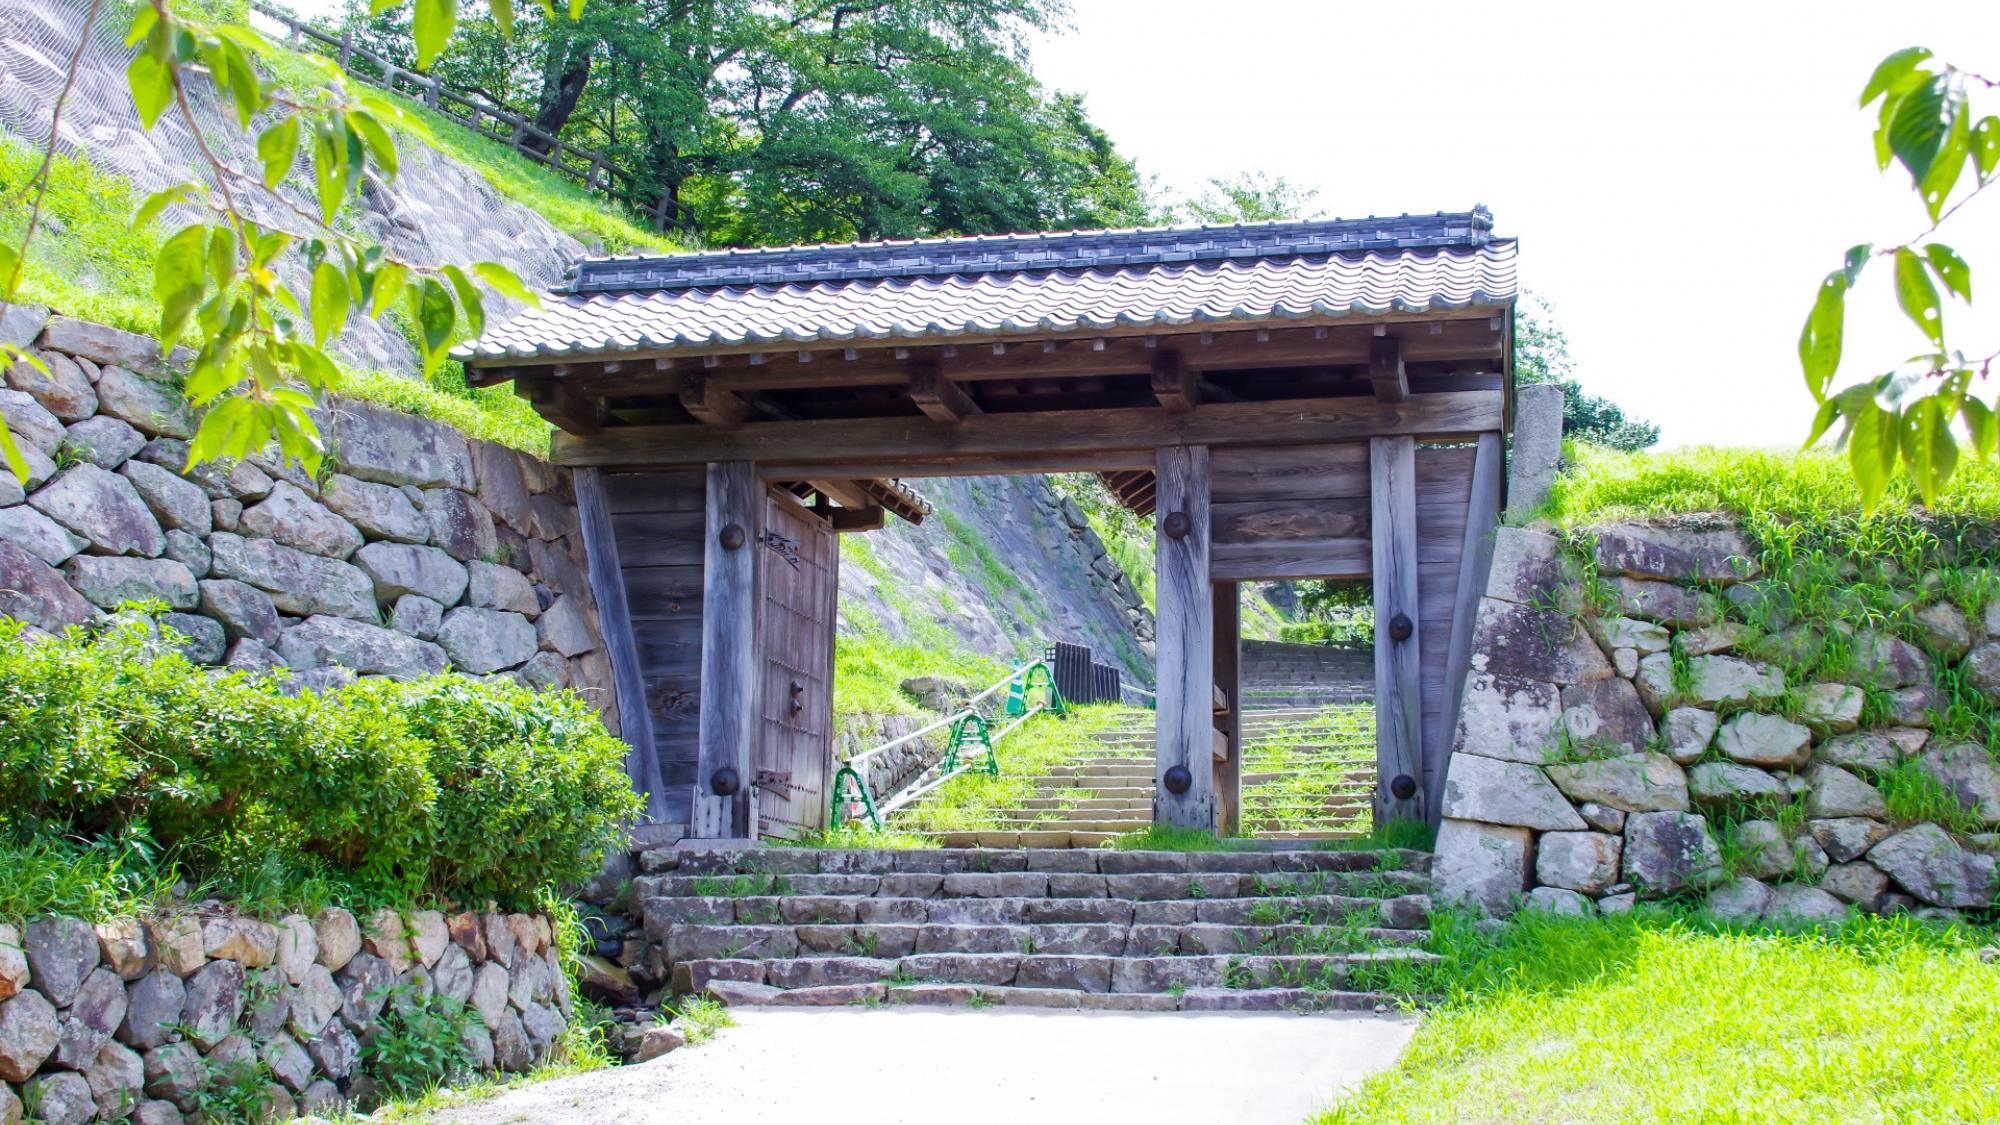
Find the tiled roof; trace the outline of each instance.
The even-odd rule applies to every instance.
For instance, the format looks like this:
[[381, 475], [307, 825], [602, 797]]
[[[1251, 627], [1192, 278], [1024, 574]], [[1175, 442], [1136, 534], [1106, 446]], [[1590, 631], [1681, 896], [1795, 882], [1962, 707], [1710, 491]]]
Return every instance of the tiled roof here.
[[996, 236], [586, 260], [578, 265], [567, 293], [508, 320], [456, 354], [478, 360], [866, 340], [898, 340], [1176, 326], [1505, 305], [1515, 297], [1516, 242], [1491, 235], [1491, 214], [1477, 208], [1470, 213], [1200, 227]]

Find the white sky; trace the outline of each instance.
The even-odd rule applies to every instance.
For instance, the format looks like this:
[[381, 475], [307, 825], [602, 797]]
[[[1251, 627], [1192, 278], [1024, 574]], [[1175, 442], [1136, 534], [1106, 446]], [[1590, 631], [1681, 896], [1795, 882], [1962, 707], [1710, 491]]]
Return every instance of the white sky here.
[[[1166, 186], [1192, 191], [1209, 176], [1258, 169], [1320, 192], [1315, 203], [1336, 216], [1492, 208], [1499, 232], [1522, 238], [1522, 282], [1553, 301], [1584, 385], [1663, 425], [1662, 444], [1797, 445], [1813, 412], [1796, 359], [1796, 337], [1819, 280], [1856, 241], [1905, 241], [1927, 225], [1901, 171], [1878, 175], [1857, 94], [1875, 63], [1892, 50], [1921, 43], [1973, 70], [2000, 77], [2000, 3], [1921, 2], [1547, 3], [1336, 3], [1283, 0], [1076, 0], [1072, 32], [1036, 43], [1034, 67], [1049, 87], [1082, 92], [1093, 117], [1125, 152]], [[1851, 301], [1845, 376], [1882, 371], [1921, 349], [1922, 336], [1900, 319], [1879, 263]], [[1981, 196], [1944, 234], [1973, 265], [1975, 297], [2000, 290], [2000, 200]], [[1980, 356], [2000, 345], [2000, 319], [1989, 296], [1981, 321], [1962, 306], [1945, 310], [1954, 342]], [[1986, 92], [1984, 113], [2000, 112], [2000, 92]]]

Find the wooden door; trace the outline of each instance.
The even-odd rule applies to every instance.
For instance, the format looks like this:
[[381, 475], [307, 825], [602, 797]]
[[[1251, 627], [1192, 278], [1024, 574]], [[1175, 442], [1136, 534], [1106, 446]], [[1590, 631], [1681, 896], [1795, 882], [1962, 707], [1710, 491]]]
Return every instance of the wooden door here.
[[837, 608], [838, 542], [831, 525], [788, 495], [772, 491], [766, 500], [765, 537], [759, 549], [759, 650], [761, 657], [757, 734], [752, 756], [760, 835], [794, 837], [825, 826], [832, 753], [832, 659]]

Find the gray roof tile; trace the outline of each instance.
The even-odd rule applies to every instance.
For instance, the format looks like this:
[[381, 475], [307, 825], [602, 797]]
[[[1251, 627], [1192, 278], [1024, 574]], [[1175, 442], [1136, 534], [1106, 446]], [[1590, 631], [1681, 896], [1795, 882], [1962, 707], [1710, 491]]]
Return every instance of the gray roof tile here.
[[1467, 213], [1189, 228], [1035, 234], [587, 260], [577, 266], [568, 292], [511, 318], [455, 354], [477, 361], [851, 340], [899, 340], [1115, 327], [1164, 327], [1507, 305], [1516, 295], [1516, 241], [1491, 236], [1491, 215], [1480, 208]]

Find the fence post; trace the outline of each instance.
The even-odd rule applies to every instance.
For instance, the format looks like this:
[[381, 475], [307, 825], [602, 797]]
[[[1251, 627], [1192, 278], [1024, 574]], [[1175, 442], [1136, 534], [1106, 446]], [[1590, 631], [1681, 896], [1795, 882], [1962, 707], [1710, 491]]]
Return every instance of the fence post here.
[[351, 29], [343, 31], [340, 43], [339, 60], [339, 66], [344, 72], [350, 65], [353, 48], [353, 34]]
[[435, 110], [439, 108], [441, 99], [441, 82], [433, 75], [429, 80], [429, 85], [425, 93], [425, 101], [428, 106]]

